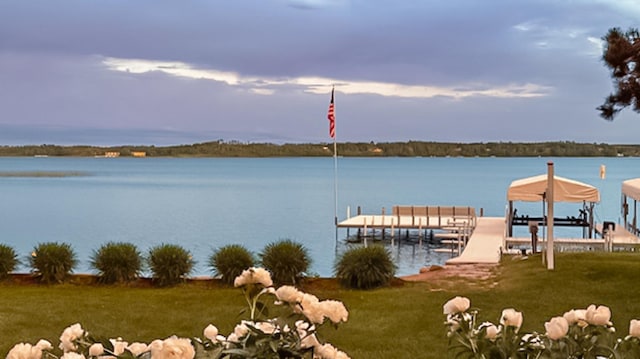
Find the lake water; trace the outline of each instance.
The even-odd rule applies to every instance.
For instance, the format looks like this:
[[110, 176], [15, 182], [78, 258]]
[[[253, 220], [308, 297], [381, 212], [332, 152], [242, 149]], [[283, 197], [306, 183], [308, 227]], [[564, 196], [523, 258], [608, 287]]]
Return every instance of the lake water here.
[[[214, 249], [227, 244], [238, 243], [257, 254], [266, 244], [282, 239], [291, 239], [306, 245], [313, 260], [311, 273], [331, 277], [335, 258], [345, 247], [346, 230], [339, 229], [337, 242], [334, 224], [334, 158], [49, 158], [0, 158], [0, 172], [29, 171], [75, 171], [85, 175], [69, 177], [0, 177], [0, 241], [13, 247], [24, 260], [38, 243], [55, 241], [70, 243], [80, 259], [77, 273], [90, 273], [89, 259], [94, 250], [111, 241], [133, 242], [144, 253], [153, 246], [163, 243], [178, 244], [191, 252], [197, 262], [193, 275], [211, 275], [208, 259]], [[595, 208], [596, 221], [619, 220], [621, 181], [640, 176], [640, 158], [338, 158], [338, 220], [345, 219], [348, 205], [353, 215], [359, 205], [364, 213], [379, 214], [384, 206], [388, 214], [393, 205], [454, 205], [475, 207], [478, 213], [482, 207], [485, 216], [505, 216], [507, 188], [513, 180], [546, 173], [548, 160], [554, 161], [556, 175], [591, 184], [599, 188], [602, 200]], [[451, 256], [434, 252], [432, 245], [412, 242], [388, 245], [399, 267], [398, 275], [417, 273], [420, 267], [430, 264], [442, 264]], [[540, 215], [542, 208], [541, 203], [515, 203], [519, 214]], [[556, 216], [577, 216], [580, 205], [563, 204], [556, 207]], [[606, 179], [600, 179], [600, 165], [606, 165]], [[20, 271], [29, 271], [24, 265]]]

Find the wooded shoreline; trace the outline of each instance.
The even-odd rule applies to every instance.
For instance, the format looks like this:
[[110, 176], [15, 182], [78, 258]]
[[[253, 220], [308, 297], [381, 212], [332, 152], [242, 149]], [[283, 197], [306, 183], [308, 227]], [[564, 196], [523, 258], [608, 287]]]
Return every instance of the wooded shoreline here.
[[[518, 143], [510, 142], [463, 143], [410, 141], [406, 142], [365, 143], [349, 142], [336, 144], [339, 156], [351, 157], [559, 157], [640, 157], [640, 145], [620, 144], [561, 142]], [[0, 146], [0, 156], [71, 156], [86, 157], [103, 156], [107, 153], [116, 153], [123, 158], [142, 153], [147, 157], [325, 157], [333, 155], [333, 143], [278, 144], [268, 143], [245, 143], [234, 141], [227, 142], [220, 140], [209, 142], [171, 146], [129, 145], [106, 147], [81, 145], [65, 146], [51, 144], [16, 146]]]

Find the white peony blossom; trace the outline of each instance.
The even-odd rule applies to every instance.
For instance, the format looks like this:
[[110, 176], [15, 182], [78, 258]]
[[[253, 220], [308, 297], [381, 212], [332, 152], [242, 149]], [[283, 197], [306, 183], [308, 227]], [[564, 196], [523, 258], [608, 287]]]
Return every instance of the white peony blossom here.
[[141, 354], [150, 350], [148, 345], [147, 344], [138, 342], [135, 342], [128, 345], [127, 348], [134, 356], [138, 356]]
[[323, 315], [328, 318], [334, 323], [345, 322], [348, 320], [348, 312], [346, 308], [342, 302], [333, 300], [326, 300], [319, 303], [323, 311]]
[[6, 359], [41, 359], [42, 355], [42, 349], [39, 348], [28, 343], [19, 343], [14, 346], [9, 352], [6, 357]]
[[[318, 298], [314, 295], [305, 293], [302, 298], [300, 302], [299, 307], [301, 308], [300, 312], [311, 322], [315, 324], [319, 324], [323, 323], [325, 315], [322, 307]], [[297, 312], [296, 308], [294, 308], [294, 312]]]
[[35, 347], [41, 350], [52, 350], [53, 348], [52, 344], [48, 341], [44, 339], [40, 339], [36, 344]]
[[588, 324], [586, 321], [586, 310], [584, 309], [573, 309], [563, 314], [563, 316], [567, 321], [570, 326], [575, 324], [583, 328], [587, 326]]
[[276, 332], [279, 328], [271, 322], [266, 321], [264, 322], [259, 322], [255, 324], [255, 327], [264, 333], [270, 335]]
[[510, 326], [515, 328], [515, 332], [518, 332], [522, 324], [523, 320], [523, 316], [521, 312], [519, 312], [512, 308], [508, 308], [503, 310], [501, 318], [500, 323], [505, 326]]
[[204, 333], [204, 337], [212, 341], [212, 342], [216, 342], [217, 341], [217, 337], [219, 333], [218, 329], [214, 325], [210, 324], [204, 329], [203, 335]]
[[273, 283], [269, 272], [263, 268], [257, 268], [253, 267], [243, 271], [242, 274], [235, 278], [234, 283], [234, 287], [240, 287], [249, 284], [260, 284], [266, 287], [272, 287]]
[[63, 332], [60, 338], [60, 343], [59, 348], [65, 352], [74, 351], [77, 349], [74, 341], [84, 335], [84, 331], [79, 323], [76, 323], [66, 328]]
[[447, 315], [459, 313], [464, 312], [468, 310], [470, 306], [470, 300], [465, 297], [456, 296], [456, 297], [450, 300], [444, 304], [443, 309], [443, 314]]
[[489, 322], [485, 322], [480, 325], [478, 329], [481, 330], [481, 329], [485, 329], [485, 337], [490, 340], [494, 342], [497, 337], [499, 332], [499, 328], [495, 325]]
[[94, 356], [99, 356], [103, 354], [104, 354], [104, 346], [100, 343], [93, 343], [89, 348], [89, 355], [93, 357]]
[[285, 285], [278, 288], [275, 292], [277, 299], [282, 302], [291, 303], [299, 303], [302, 299], [304, 293], [300, 291], [294, 287]]
[[328, 343], [324, 343], [326, 344], [316, 346], [314, 353], [315, 354], [321, 359], [335, 359], [337, 355], [338, 350], [335, 347]]
[[66, 353], [59, 358], [61, 359], [86, 359], [84, 355], [76, 353], [77, 352], [68, 352]]
[[612, 325], [610, 320], [611, 316], [611, 312], [609, 308], [605, 306], [601, 305], [602, 306], [597, 306], [592, 304], [587, 308], [585, 316], [586, 322], [592, 325], [608, 326]]
[[551, 318], [550, 322], [546, 322], [544, 325], [546, 331], [546, 335], [549, 339], [554, 340], [558, 340], [565, 337], [567, 335], [569, 328], [569, 324], [566, 318], [562, 316]]
[[155, 341], [150, 345], [151, 349], [151, 359], [193, 359], [195, 356], [195, 350], [189, 339], [172, 336], [162, 341], [161, 345], [154, 344]]
[[118, 355], [119, 355], [123, 354], [128, 345], [128, 343], [124, 341], [123, 342], [121, 338], [116, 338], [118, 339], [109, 339], [109, 340], [113, 346], [113, 354]]
[[629, 335], [633, 337], [640, 338], [640, 320], [634, 319], [633, 318], [630, 322], [629, 329]]

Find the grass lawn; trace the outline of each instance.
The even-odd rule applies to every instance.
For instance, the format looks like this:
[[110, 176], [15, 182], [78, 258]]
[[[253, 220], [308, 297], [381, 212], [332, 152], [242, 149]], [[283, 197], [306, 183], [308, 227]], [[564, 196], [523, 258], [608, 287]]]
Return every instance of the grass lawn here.
[[[444, 283], [418, 282], [369, 291], [361, 291], [341, 289], [331, 281], [321, 281], [321, 285], [311, 283], [302, 289], [324, 299], [342, 300], [350, 312], [349, 321], [336, 330], [328, 326], [322, 329], [322, 337], [354, 358], [446, 358], [446, 342], [442, 305], [453, 296], [460, 295], [470, 298], [473, 306], [480, 309], [480, 319], [497, 323], [502, 309], [511, 307], [524, 313], [523, 331], [544, 332], [544, 322], [571, 309], [585, 308], [590, 304], [604, 304], [611, 308], [613, 321], [619, 336], [627, 335], [630, 318], [640, 318], [640, 255], [633, 253], [561, 253], [556, 255], [556, 270], [547, 272], [539, 255], [523, 261], [505, 257], [492, 279], [480, 282], [455, 277]], [[53, 286], [5, 283], [0, 285], [0, 357], [4, 357], [13, 344], [24, 341], [34, 343], [41, 338], [49, 339], [56, 347], [62, 329], [78, 321], [89, 332], [109, 337], [120, 337], [130, 342], [164, 338], [174, 334], [185, 337], [202, 336], [202, 330], [211, 322], [227, 335], [243, 315], [239, 314], [245, 305], [241, 291], [206, 282], [164, 289], [152, 288], [63, 284]]]

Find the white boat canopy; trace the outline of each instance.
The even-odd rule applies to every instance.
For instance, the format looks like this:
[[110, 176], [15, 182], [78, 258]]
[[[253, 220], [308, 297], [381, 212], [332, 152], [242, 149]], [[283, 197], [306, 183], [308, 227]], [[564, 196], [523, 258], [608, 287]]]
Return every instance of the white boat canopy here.
[[628, 180], [622, 182], [622, 193], [628, 197], [632, 198], [636, 200], [640, 200], [640, 178], [637, 178]]
[[[557, 176], [554, 176], [554, 202], [573, 202], [580, 203], [585, 202], [598, 203], [600, 200], [599, 190], [593, 186], [580, 182]], [[547, 179], [548, 175], [544, 174], [542, 175], [534, 176], [513, 181], [507, 191], [507, 201], [523, 201], [532, 202], [544, 200], [544, 194], [547, 189]], [[636, 190], [640, 197], [640, 178]]]

